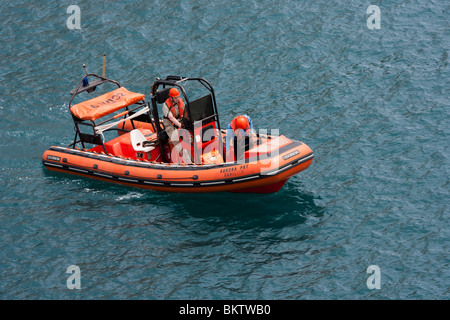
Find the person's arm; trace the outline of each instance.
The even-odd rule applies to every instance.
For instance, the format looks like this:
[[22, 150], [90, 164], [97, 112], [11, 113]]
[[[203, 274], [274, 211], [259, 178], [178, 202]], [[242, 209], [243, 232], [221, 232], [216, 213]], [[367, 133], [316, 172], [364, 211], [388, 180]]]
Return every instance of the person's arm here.
[[169, 111], [168, 115], [168, 119], [173, 123], [174, 123], [174, 124], [177, 128], [181, 128], [181, 123], [173, 116], [172, 112]]
[[170, 110], [166, 103], [165, 102], [162, 109], [163, 111], [163, 116], [170, 120], [177, 128], [181, 127], [181, 123], [176, 119]]

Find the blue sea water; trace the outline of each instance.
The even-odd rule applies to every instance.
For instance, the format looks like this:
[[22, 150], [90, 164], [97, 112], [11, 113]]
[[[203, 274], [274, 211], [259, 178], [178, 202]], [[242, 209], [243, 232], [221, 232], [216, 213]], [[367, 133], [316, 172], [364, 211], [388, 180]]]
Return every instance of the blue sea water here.
[[[240, 1], [173, 0], [169, 1], [33, 1], [16, 0], [0, 2], [0, 170], [0, 299], [269, 299], [286, 300], [347, 299], [449, 299], [450, 277], [449, 174], [450, 142], [449, 3], [445, 1], [266, 0]], [[250, 114], [256, 128], [279, 129], [282, 135], [305, 142], [314, 150], [315, 160], [307, 170], [291, 178], [279, 192], [267, 195], [222, 193], [214, 194], [168, 194], [142, 190], [46, 171], [41, 164], [41, 155], [50, 145], [68, 145], [73, 140], [73, 127], [68, 109], [69, 92], [84, 75], [83, 62], [90, 72], [101, 74], [103, 53], [107, 55], [106, 75], [133, 91], [148, 94], [154, 78], [173, 74], [208, 79], [214, 87], [223, 128], [236, 114]], [[368, 266], [378, 265], [381, 272], [380, 290], [367, 288]], [[67, 267], [77, 265], [81, 272], [81, 289], [69, 290]], [[67, 8], [72, 4], [80, 6], [80, 29], [69, 29]], [[371, 5], [378, 5], [381, 15], [380, 29], [369, 29], [366, 22], [372, 16], [365, 11]]]

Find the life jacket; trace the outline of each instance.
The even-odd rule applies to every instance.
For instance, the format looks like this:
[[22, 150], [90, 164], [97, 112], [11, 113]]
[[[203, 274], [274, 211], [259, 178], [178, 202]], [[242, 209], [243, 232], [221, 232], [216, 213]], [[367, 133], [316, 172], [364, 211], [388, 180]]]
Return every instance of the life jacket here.
[[165, 102], [169, 109], [169, 110], [175, 118], [180, 119], [183, 117], [184, 113], [184, 101], [181, 99], [178, 100], [178, 105], [179, 115], [177, 118], [175, 115], [175, 108], [172, 102], [172, 98], [168, 98]]

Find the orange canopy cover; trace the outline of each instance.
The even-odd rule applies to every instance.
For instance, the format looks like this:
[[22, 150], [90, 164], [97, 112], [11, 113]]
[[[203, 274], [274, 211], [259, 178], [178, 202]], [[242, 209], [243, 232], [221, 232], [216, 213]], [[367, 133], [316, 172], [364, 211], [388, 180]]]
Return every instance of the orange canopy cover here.
[[88, 120], [93, 121], [116, 111], [120, 109], [131, 105], [145, 99], [145, 95], [143, 94], [130, 92], [125, 87], [120, 87], [120, 88], [97, 97], [77, 104], [70, 108], [72, 114], [76, 117], [82, 120]]

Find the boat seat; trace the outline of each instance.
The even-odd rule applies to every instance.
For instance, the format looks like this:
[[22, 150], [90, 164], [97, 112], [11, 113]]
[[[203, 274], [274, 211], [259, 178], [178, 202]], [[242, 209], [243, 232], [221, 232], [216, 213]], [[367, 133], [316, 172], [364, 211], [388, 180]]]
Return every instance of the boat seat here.
[[130, 138], [133, 149], [138, 152], [149, 152], [156, 148], [153, 146], [144, 147], [143, 145], [147, 140], [143, 134], [139, 129], [135, 129], [130, 132]]

